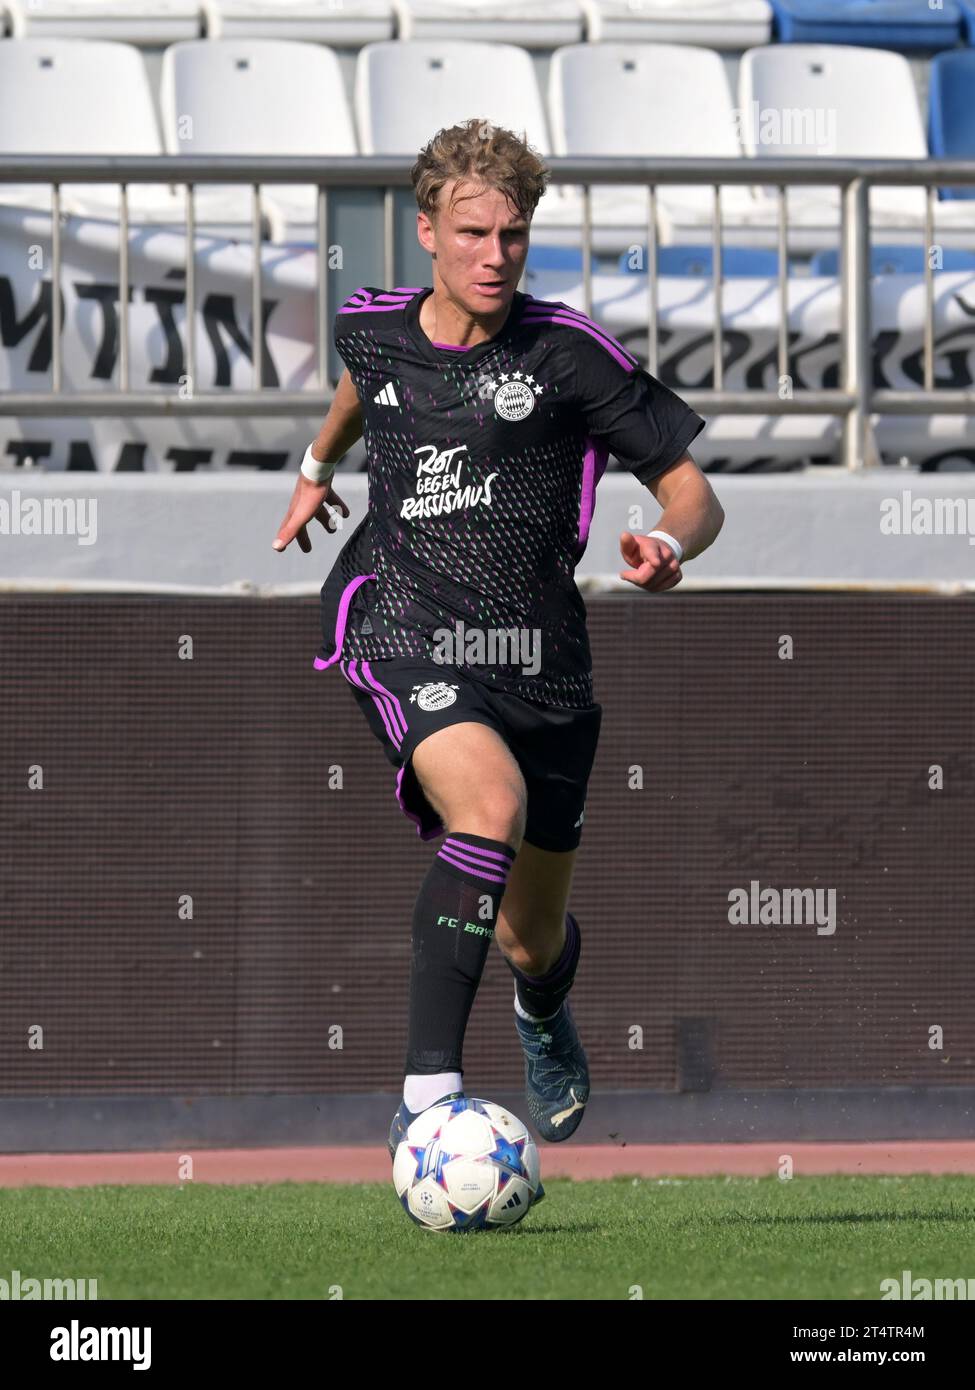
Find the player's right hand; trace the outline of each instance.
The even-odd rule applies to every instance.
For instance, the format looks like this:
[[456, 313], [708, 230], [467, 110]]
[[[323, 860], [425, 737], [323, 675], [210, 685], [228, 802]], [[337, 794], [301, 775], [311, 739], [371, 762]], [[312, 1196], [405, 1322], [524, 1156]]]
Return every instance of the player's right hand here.
[[315, 484], [299, 472], [296, 484], [285, 519], [271, 547], [282, 553], [296, 537], [300, 548], [305, 553], [311, 553], [312, 545], [307, 530], [307, 524], [315, 518], [331, 533], [341, 528], [341, 519], [350, 516], [349, 508], [334, 490], [332, 480], [324, 484]]

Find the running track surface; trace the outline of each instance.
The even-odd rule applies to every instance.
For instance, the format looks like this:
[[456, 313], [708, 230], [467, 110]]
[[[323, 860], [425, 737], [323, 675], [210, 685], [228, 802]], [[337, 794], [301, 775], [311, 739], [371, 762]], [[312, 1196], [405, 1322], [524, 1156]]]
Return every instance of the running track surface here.
[[[543, 1177], [585, 1179], [619, 1177], [664, 1178], [714, 1175], [777, 1176], [783, 1156], [791, 1157], [794, 1175], [950, 1173], [975, 1174], [975, 1141], [892, 1141], [864, 1143], [780, 1143], [660, 1145], [540, 1145]], [[44, 1186], [71, 1187], [111, 1184], [168, 1184], [187, 1180], [216, 1184], [389, 1181], [392, 1167], [385, 1147], [338, 1146], [150, 1152], [51, 1154], [0, 1154], [0, 1187]]]

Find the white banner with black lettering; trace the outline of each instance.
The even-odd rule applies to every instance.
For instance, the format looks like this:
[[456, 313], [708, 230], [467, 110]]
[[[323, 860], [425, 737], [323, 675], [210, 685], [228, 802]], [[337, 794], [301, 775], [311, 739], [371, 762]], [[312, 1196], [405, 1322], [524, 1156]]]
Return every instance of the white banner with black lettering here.
[[[179, 417], [179, 401], [192, 391], [228, 392], [253, 389], [252, 248], [245, 242], [198, 236], [196, 256], [196, 382], [188, 381], [186, 355], [185, 239], [180, 230], [131, 227], [129, 249], [130, 387], [172, 398], [174, 415], [161, 419], [0, 417], [0, 467], [18, 467], [31, 461], [51, 470], [189, 471], [200, 468], [295, 469], [324, 412], [316, 375], [316, 255], [306, 246], [262, 246], [263, 382], [268, 390], [308, 391], [308, 414], [299, 419]], [[778, 286], [775, 280], [731, 279], [723, 284], [725, 388], [789, 390], [838, 386], [840, 294], [836, 279], [796, 278], [789, 282], [789, 382], [780, 383], [777, 368]], [[118, 228], [111, 222], [66, 217], [62, 230], [63, 390], [113, 393], [117, 388], [120, 335]], [[0, 391], [45, 391], [52, 380], [51, 222], [45, 214], [0, 206]], [[701, 462], [772, 466], [831, 453], [839, 436], [838, 422], [820, 417], [726, 417], [714, 418], [694, 449]], [[659, 282], [659, 376], [676, 390], [712, 385], [713, 297], [709, 280], [669, 277]], [[922, 383], [924, 283], [915, 276], [884, 276], [872, 281], [874, 381], [886, 387], [909, 389]], [[975, 383], [975, 273], [941, 273], [936, 279], [936, 384], [957, 389]], [[956, 454], [975, 460], [975, 423], [963, 415], [880, 420], [876, 437], [886, 457], [923, 461]], [[593, 282], [593, 316], [640, 358], [646, 360], [647, 284], [641, 275], [596, 275]], [[554, 271], [528, 276], [527, 287], [534, 296], [583, 305], [578, 276]], [[330, 269], [331, 312], [354, 287]]]

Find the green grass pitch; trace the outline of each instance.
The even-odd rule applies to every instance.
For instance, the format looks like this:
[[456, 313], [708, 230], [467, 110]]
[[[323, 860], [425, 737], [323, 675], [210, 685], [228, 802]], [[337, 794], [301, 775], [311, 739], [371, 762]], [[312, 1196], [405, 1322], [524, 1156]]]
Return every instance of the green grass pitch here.
[[975, 1234], [975, 1177], [823, 1177], [785, 1180], [773, 1178], [619, 1179], [594, 1182], [550, 1181], [544, 1199], [513, 1231], [441, 1236], [415, 1227], [400, 1208], [389, 1184], [296, 1184], [224, 1186], [33, 1188], [0, 1190], [0, 1277], [98, 1278], [98, 1299], [631, 1299], [681, 1299], [879, 1299], [881, 1280], [908, 1270], [925, 1277], [968, 1277]]

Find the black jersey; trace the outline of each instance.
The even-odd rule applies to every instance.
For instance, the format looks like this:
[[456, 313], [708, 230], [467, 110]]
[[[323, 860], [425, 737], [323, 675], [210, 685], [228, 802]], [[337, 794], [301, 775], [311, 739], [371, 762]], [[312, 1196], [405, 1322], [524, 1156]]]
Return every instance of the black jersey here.
[[344, 303], [335, 317], [335, 342], [361, 400], [369, 486], [368, 512], [345, 543], [322, 590], [323, 645], [315, 665], [413, 655], [455, 666], [501, 690], [544, 704], [580, 708], [593, 704], [591, 661], [583, 601], [574, 580], [574, 569], [585, 551], [598, 483], [611, 453], [644, 484], [678, 462], [705, 422], [643, 368], [624, 347], [591, 319], [566, 304], [516, 292], [506, 321], [496, 337], [466, 349], [432, 342], [419, 324], [420, 305], [432, 289], [363, 287]]

